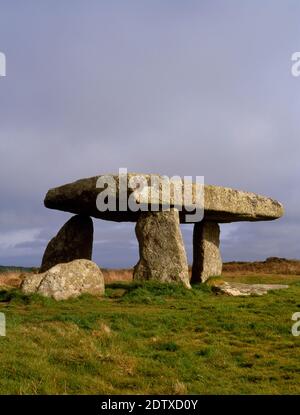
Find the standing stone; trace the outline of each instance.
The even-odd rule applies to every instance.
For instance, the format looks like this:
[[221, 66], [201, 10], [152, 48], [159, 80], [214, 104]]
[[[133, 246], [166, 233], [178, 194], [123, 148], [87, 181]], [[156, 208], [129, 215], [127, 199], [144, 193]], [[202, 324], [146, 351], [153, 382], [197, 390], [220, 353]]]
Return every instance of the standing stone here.
[[204, 220], [194, 225], [193, 242], [193, 256], [192, 277], [191, 282], [194, 283], [205, 282], [209, 277], [221, 275], [222, 269], [222, 260], [219, 248], [219, 243], [220, 229], [218, 223]]
[[42, 264], [39, 272], [42, 273], [56, 265], [62, 263], [66, 263], [78, 259], [84, 259], [91, 260], [92, 255], [93, 233], [93, 224], [92, 220], [89, 216], [81, 215], [76, 215], [71, 218], [60, 230], [56, 236], [50, 241], [46, 249], [42, 260]]
[[134, 268], [134, 272], [133, 276], [134, 280], [153, 280], [163, 282], [174, 282], [183, 284], [185, 287], [190, 288], [187, 258], [182, 238], [179, 221], [179, 215], [178, 210], [173, 209], [169, 211], [159, 212], [145, 212], [141, 213], [136, 225], [136, 234], [139, 244], [139, 248], [140, 260]]

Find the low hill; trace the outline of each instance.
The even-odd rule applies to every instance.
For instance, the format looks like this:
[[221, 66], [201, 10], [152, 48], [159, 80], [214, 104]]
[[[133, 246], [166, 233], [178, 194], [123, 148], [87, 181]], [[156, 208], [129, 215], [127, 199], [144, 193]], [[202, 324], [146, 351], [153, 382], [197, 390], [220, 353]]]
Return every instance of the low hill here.
[[300, 260], [289, 259], [276, 257], [268, 257], [265, 261], [245, 262], [228, 262], [223, 264], [223, 272], [228, 272], [232, 273], [239, 272], [237, 273], [245, 272], [258, 273], [277, 274], [296, 275], [300, 275]]

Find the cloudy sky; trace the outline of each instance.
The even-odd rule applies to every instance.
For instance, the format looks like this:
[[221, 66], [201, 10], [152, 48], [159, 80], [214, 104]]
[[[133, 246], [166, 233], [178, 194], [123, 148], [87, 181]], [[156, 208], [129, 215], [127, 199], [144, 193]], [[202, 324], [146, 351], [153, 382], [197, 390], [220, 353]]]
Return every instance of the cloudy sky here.
[[[129, 171], [152, 172], [170, 175], [204, 175], [206, 183], [222, 185], [264, 194], [280, 200], [286, 208], [285, 217], [275, 222], [222, 224], [222, 255], [224, 260], [252, 260], [275, 256], [300, 258], [300, 164], [300, 124], [299, 119], [300, 79], [291, 75], [291, 55], [300, 49], [300, 2], [296, 0], [184, 0], [89, 1], [77, 0], [0, 0], [0, 51], [7, 55], [7, 76], [0, 79], [0, 264], [23, 265], [39, 265], [46, 244], [71, 215], [43, 208], [43, 199], [48, 188], [81, 178], [109, 172], [117, 172], [120, 167], [127, 167]], [[119, 224], [95, 220], [94, 260], [104, 267], [126, 267], [136, 264], [138, 253], [133, 224]], [[183, 232], [190, 259], [191, 255], [192, 226], [184, 225]]]

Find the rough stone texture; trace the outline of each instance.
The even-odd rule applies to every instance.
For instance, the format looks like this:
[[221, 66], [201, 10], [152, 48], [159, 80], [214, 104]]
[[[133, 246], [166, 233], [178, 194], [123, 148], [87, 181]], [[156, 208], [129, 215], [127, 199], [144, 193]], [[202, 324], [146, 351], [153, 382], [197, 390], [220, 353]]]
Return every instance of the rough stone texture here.
[[[219, 186], [204, 185], [204, 219], [218, 222], [249, 221], [270, 220], [277, 219], [283, 215], [283, 206], [278, 202], [270, 198], [252, 193], [241, 191]], [[102, 192], [105, 188], [96, 188], [97, 179], [104, 176], [97, 176], [84, 179], [49, 190], [44, 201], [46, 207], [50, 208], [79, 214], [80, 213], [103, 219], [117, 221], [137, 221], [141, 212], [120, 211], [112, 212], [109, 211], [101, 212], [97, 209], [96, 202], [98, 194]], [[161, 176], [144, 174], [128, 173], [127, 180], [127, 185], [128, 195], [134, 191], [128, 186], [128, 182], [131, 178], [143, 176], [151, 188], [150, 178], [154, 176], [160, 178]], [[108, 186], [108, 192], [114, 196], [117, 201], [117, 207], [120, 194], [119, 175], [114, 175], [117, 184], [115, 193], [113, 186]], [[186, 219], [186, 212], [184, 208], [180, 214], [180, 220], [183, 224]], [[163, 205], [165, 202], [161, 197], [158, 201], [159, 206]], [[196, 184], [194, 184], [193, 195], [195, 195]], [[170, 204], [175, 203], [171, 195]], [[137, 197], [136, 201], [141, 201]], [[192, 199], [194, 204], [196, 199]]]
[[207, 220], [211, 220], [222, 223], [237, 221], [250, 221], [273, 220], [279, 218], [283, 215], [284, 211], [282, 204], [275, 200], [264, 196], [249, 192], [241, 191], [230, 188], [210, 185], [205, 185], [204, 191], [205, 207], [205, 217]]
[[222, 269], [222, 260], [219, 248], [219, 241], [220, 229], [217, 222], [204, 221], [194, 224], [193, 243], [193, 256], [192, 277], [191, 279], [192, 283], [205, 282], [209, 277], [221, 275]]
[[56, 236], [49, 242], [44, 254], [40, 270], [41, 274], [57, 264], [69, 262], [76, 259], [86, 259], [90, 260], [92, 256], [93, 232], [93, 223], [90, 217], [82, 215], [76, 215], [71, 218], [60, 230]]
[[97, 265], [91, 261], [83, 259], [79, 259], [66, 263], [58, 264], [42, 274], [38, 274], [28, 275], [21, 285], [22, 291], [27, 294], [37, 293], [44, 296], [53, 298], [56, 300], [64, 300], [69, 298], [76, 297], [84, 293], [88, 293], [96, 295], [103, 295], [105, 290], [104, 285], [104, 279], [101, 271]]
[[182, 283], [185, 287], [190, 288], [187, 259], [183, 243], [179, 222], [179, 215], [177, 210], [170, 210], [172, 211], [142, 213], [136, 225], [136, 233], [139, 244], [140, 259], [138, 263], [135, 267], [133, 276], [134, 280], [153, 280], [163, 282], [173, 282]]
[[213, 291], [223, 293], [232, 296], [246, 296], [257, 295], [259, 296], [267, 294], [269, 291], [281, 289], [286, 289], [290, 286], [286, 285], [274, 284], [252, 284], [234, 283], [230, 283], [226, 282], [220, 285], [213, 286]]
[[44, 276], [44, 274], [27, 274], [25, 278], [23, 280], [20, 287], [22, 291], [26, 294], [32, 294], [36, 292], [38, 287], [40, 284]]

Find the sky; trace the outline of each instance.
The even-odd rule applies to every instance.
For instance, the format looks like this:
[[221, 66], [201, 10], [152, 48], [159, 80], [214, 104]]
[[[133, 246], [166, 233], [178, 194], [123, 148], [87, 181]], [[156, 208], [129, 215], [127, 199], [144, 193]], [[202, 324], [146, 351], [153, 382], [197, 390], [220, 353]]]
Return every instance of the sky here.
[[[222, 185], [269, 196], [282, 202], [285, 208], [284, 218], [270, 222], [221, 224], [221, 249], [223, 260], [262, 260], [269, 256], [300, 258], [300, 201], [299, 186], [300, 124], [299, 119], [300, 77], [293, 77], [291, 71], [293, 53], [300, 50], [300, 2], [296, 0], [202, 0], [130, 0], [113, 1], [89, 0], [0, 0], [0, 51], [6, 55], [6, 76], [0, 78], [0, 265], [38, 266], [48, 242], [72, 214], [46, 209], [42, 202], [48, 189], [81, 178], [116, 172], [121, 168], [136, 172], [186, 176], [204, 176], [205, 183]], [[94, 219], [95, 226], [93, 259], [102, 267], [132, 267], [138, 261], [138, 247], [134, 232], [134, 224], [106, 222]], [[183, 225], [182, 229], [190, 263], [192, 246], [192, 225]]]

